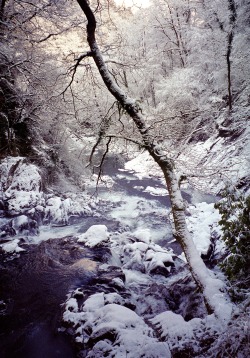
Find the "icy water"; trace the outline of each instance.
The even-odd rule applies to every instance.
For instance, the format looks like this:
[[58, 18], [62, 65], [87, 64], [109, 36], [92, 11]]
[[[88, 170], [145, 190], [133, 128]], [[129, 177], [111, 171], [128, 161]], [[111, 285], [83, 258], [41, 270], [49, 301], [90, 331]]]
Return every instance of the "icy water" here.
[[0, 273], [1, 273], [0, 279], [1, 297], [7, 305], [2, 307], [2, 313], [0, 316], [0, 357], [24, 357], [28, 358], [47, 357], [75, 357], [74, 353], [68, 338], [57, 331], [61, 313], [60, 304], [64, 302], [66, 293], [80, 283], [88, 286], [94, 273], [86, 268], [77, 267], [76, 263], [83, 258], [95, 261], [97, 257], [97, 253], [83, 248], [76, 244], [72, 238], [66, 238], [46, 241], [38, 245], [31, 245], [26, 252], [21, 254], [20, 258], [1, 263]]
[[[87, 249], [77, 244], [71, 235], [75, 235], [86, 231], [93, 224], [105, 224], [110, 232], [128, 230], [132, 232], [141, 228], [150, 230], [153, 240], [163, 246], [173, 248], [178, 255], [181, 251], [177, 243], [168, 244], [172, 239], [171, 227], [168, 215], [170, 208], [170, 201], [168, 196], [164, 194], [164, 185], [158, 180], [154, 178], [139, 179], [131, 172], [119, 171], [117, 166], [113, 166], [111, 160], [106, 167], [106, 174], [110, 174], [115, 182], [112, 188], [100, 188], [97, 193], [101, 198], [108, 199], [110, 204], [99, 208], [102, 217], [91, 217], [83, 219], [70, 227], [58, 228], [45, 228], [40, 237], [53, 237], [53, 239], [42, 242], [38, 245], [27, 245], [26, 252], [21, 253], [20, 257], [7, 262], [5, 256], [1, 256], [0, 273], [0, 286], [1, 298], [4, 302], [0, 307], [0, 358], [53, 358], [57, 357], [64, 358], [76, 357], [76, 353], [68, 337], [62, 333], [58, 332], [61, 316], [61, 304], [65, 301], [66, 293], [80, 285], [87, 288], [91, 286], [93, 278], [96, 278], [92, 263], [99, 262], [105, 262], [105, 256], [109, 253], [102, 251]], [[190, 190], [186, 190], [183, 194], [186, 201], [194, 203], [204, 201], [213, 203], [214, 197]], [[148, 187], [159, 189], [156, 196], [147, 191]], [[83, 259], [87, 259], [88, 265], [77, 265]]]

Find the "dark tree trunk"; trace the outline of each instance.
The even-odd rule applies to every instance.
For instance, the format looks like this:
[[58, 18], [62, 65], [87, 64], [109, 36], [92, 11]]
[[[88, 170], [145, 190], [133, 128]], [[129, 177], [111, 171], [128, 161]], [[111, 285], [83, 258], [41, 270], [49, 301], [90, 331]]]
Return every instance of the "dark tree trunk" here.
[[228, 9], [229, 7], [230, 15], [229, 20], [231, 28], [229, 33], [228, 34], [228, 41], [226, 58], [227, 60], [227, 68], [228, 88], [228, 98], [229, 98], [228, 102], [229, 106], [229, 110], [232, 110], [233, 99], [232, 98], [232, 91], [231, 72], [231, 56], [232, 46], [234, 35], [234, 30], [236, 22], [237, 15], [236, 8], [234, 0], [228, 0], [229, 4]]

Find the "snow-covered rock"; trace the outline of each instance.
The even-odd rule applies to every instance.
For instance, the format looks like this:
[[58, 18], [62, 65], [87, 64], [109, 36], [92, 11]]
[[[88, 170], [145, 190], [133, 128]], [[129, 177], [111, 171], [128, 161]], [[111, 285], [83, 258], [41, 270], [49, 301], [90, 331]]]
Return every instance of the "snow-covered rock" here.
[[86, 246], [90, 247], [94, 247], [100, 245], [100, 244], [108, 241], [109, 237], [108, 229], [107, 229], [106, 225], [93, 225], [84, 233], [78, 236], [78, 242], [82, 242], [85, 243]]
[[152, 274], [162, 274], [167, 276], [170, 272], [172, 267], [174, 266], [173, 255], [168, 252], [156, 252], [152, 249], [147, 252], [145, 259], [148, 263], [147, 266], [147, 270]]
[[151, 241], [151, 233], [149, 229], [147, 228], [140, 228], [142, 227], [138, 228], [133, 232], [133, 236], [135, 236], [138, 240], [147, 243], [145, 244], [149, 244]]
[[178, 339], [180, 339], [185, 335], [189, 337], [193, 337], [193, 332], [191, 323], [190, 322], [186, 322], [182, 316], [174, 313], [171, 311], [167, 311], [158, 315], [152, 319], [151, 320], [152, 323], [156, 325], [157, 328], [161, 330], [161, 337], [172, 339], [176, 341], [176, 343], [178, 343]]
[[19, 247], [19, 245], [18, 245], [20, 240], [19, 239], [15, 239], [11, 241], [3, 244], [1, 245], [0, 246], [4, 252], [9, 253], [18, 253], [26, 250], [22, 249], [24, 248]]
[[51, 222], [57, 224], [66, 224], [70, 223], [71, 219], [75, 217], [80, 217], [87, 216], [93, 214], [93, 208], [95, 205], [96, 199], [90, 197], [85, 194], [79, 194], [79, 195], [68, 193], [63, 197], [52, 195], [46, 199], [44, 213], [44, 220], [47, 224]]
[[44, 205], [44, 198], [41, 189], [42, 179], [38, 169], [35, 165], [26, 162], [26, 159], [21, 157], [7, 157], [0, 163], [0, 191], [1, 199], [4, 203], [6, 210], [9, 215], [16, 215], [22, 213], [26, 213], [30, 208], [34, 208], [38, 205]]
[[[129, 270], [134, 270], [142, 272], [142, 273], [157, 274], [168, 276], [171, 270], [171, 267], [174, 267], [173, 252], [163, 248], [153, 242], [149, 242], [149, 238], [150, 236], [148, 231], [145, 232], [146, 234], [144, 238], [143, 236], [144, 232], [144, 229], [137, 231], [137, 237], [142, 237], [146, 242], [141, 241], [137, 241], [132, 243], [119, 243], [119, 238], [123, 240], [122, 235], [117, 239], [113, 241], [113, 247], [114, 251], [116, 245], [120, 245], [122, 248], [120, 254], [122, 259], [123, 269]], [[125, 239], [126, 233], [123, 236]]]
[[12, 226], [17, 234], [27, 232], [25, 233], [30, 233], [37, 234], [38, 228], [37, 222], [35, 220], [31, 220], [30, 218], [25, 215], [22, 215], [17, 217], [12, 220]]
[[[164, 357], [167, 358], [171, 356], [168, 345], [159, 341], [153, 337], [153, 331], [137, 314], [128, 308], [123, 306], [124, 300], [117, 294], [110, 294], [98, 293], [91, 296], [86, 300], [81, 309], [78, 308], [76, 300], [71, 298], [66, 302], [65, 309], [63, 316], [64, 321], [76, 327], [76, 342], [89, 348], [88, 358], [117, 357], [121, 358], [148, 357], [160, 358]], [[110, 302], [118, 302], [116, 303], [108, 303]]]

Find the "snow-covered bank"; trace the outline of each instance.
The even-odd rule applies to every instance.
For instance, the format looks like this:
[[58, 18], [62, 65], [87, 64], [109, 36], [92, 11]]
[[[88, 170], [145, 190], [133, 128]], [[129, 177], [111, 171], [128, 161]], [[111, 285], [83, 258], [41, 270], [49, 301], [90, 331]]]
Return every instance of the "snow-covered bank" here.
[[[246, 125], [244, 117], [241, 122], [239, 118], [230, 129], [231, 135], [220, 136], [217, 132], [213, 135], [204, 141], [192, 142], [174, 149], [171, 155], [175, 158], [177, 171], [182, 175], [187, 176], [187, 182], [202, 192], [217, 194], [229, 181], [231, 185], [238, 185], [248, 190], [250, 187], [249, 169], [250, 171], [250, 128]], [[159, 177], [164, 184], [164, 179], [160, 169], [146, 151], [137, 153], [135, 157], [125, 164], [126, 170], [135, 172], [138, 178], [153, 177]], [[223, 121], [223, 115], [217, 122]]]
[[70, 223], [76, 217], [92, 215], [95, 208], [98, 202], [98, 199], [90, 196], [83, 192], [73, 193], [65, 193], [62, 197], [51, 191], [47, 194], [43, 189], [43, 179], [38, 167], [29, 163], [24, 157], [7, 157], [0, 163], [0, 213], [2, 217], [9, 217], [1, 227], [1, 237], [6, 237], [21, 234], [37, 234], [40, 224], [54, 224], [61, 225]]
[[250, 186], [250, 127], [246, 124], [249, 119], [249, 107], [236, 107], [233, 113], [229, 114], [226, 110], [220, 114], [216, 120], [217, 131], [205, 141], [192, 142], [184, 146], [183, 150], [179, 153], [177, 160], [178, 170], [185, 173], [189, 179], [190, 183], [199, 189], [217, 193], [229, 183], [233, 186], [249, 190]]

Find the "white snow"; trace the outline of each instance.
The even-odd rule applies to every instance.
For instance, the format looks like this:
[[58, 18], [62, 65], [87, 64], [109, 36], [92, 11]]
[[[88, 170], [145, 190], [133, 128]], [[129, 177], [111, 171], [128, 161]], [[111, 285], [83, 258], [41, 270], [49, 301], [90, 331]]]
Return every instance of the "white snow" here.
[[[218, 137], [218, 133], [208, 139], [204, 142], [200, 142], [186, 146], [181, 152], [176, 163], [180, 171], [192, 174], [189, 180], [196, 188], [203, 191], [217, 193], [222, 189], [223, 189], [228, 181], [235, 184], [240, 178], [249, 175], [249, 154], [250, 150], [249, 135], [249, 128], [246, 128], [244, 134], [232, 142], [226, 138]], [[222, 112], [221, 121], [226, 120]], [[219, 123], [220, 119], [218, 117], [217, 122]]]
[[[149, 261], [147, 266], [147, 270], [152, 271], [154, 268], [159, 267], [165, 267], [164, 263], [172, 263], [174, 262], [171, 254], [166, 252], [156, 252], [152, 250], [148, 250], [146, 255], [145, 258], [146, 261]], [[171, 266], [168, 266], [167, 269], [170, 273], [171, 267]]]
[[151, 241], [152, 236], [151, 231], [147, 228], [139, 227], [133, 232], [133, 236], [135, 236], [138, 240], [147, 243], [145, 244], [149, 244]]
[[35, 165], [26, 163], [24, 158], [20, 157], [7, 157], [1, 162], [0, 167], [1, 178], [0, 183], [0, 192], [2, 192], [3, 199], [8, 202], [8, 210], [14, 214], [19, 214], [24, 212], [30, 207], [34, 207], [38, 205], [43, 205], [44, 201], [42, 193], [40, 192], [41, 184], [41, 177], [37, 167]]
[[104, 293], [97, 293], [95, 294], [90, 296], [84, 303], [84, 309], [85, 311], [89, 311], [91, 312], [95, 310], [96, 309], [100, 308], [104, 306]]
[[147, 192], [154, 196], [163, 196], [168, 195], [168, 191], [166, 189], [157, 187], [157, 188], [149, 186], [148, 185], [144, 191], [145, 192]]
[[125, 281], [126, 285], [133, 285], [138, 286], [138, 284], [148, 284], [148, 279], [147, 275], [144, 274], [138, 271], [135, 271], [127, 269], [123, 269], [123, 273], [125, 274]]
[[18, 232], [19, 228], [24, 225], [27, 224], [28, 224], [29, 219], [28, 218], [26, 215], [22, 215], [17, 217], [12, 220], [12, 226], [15, 230], [15, 232]]
[[[163, 248], [155, 243], [156, 242], [150, 240], [151, 235], [149, 229], [139, 229], [132, 233], [126, 232], [119, 234], [113, 234], [111, 237], [111, 251], [114, 257], [120, 257], [123, 270], [132, 270], [134, 275], [136, 270], [142, 273], [150, 273], [154, 269], [158, 267], [163, 267], [168, 266], [167, 269], [170, 273], [171, 268], [171, 264], [173, 264], [173, 254], [172, 250], [168, 250]], [[134, 236], [137, 240], [134, 242], [130, 242], [132, 237], [134, 241]], [[142, 240], [138, 239], [141, 234]], [[145, 232], [148, 237], [144, 236]], [[137, 238], [135, 233], [138, 233]], [[128, 282], [126, 276], [126, 283]], [[168, 263], [169, 265], [164, 265]], [[116, 260], [117, 262], [120, 260]]]
[[107, 227], [104, 225], [93, 225], [84, 233], [78, 236], [78, 242], [84, 242], [86, 246], [90, 247], [94, 247], [98, 245], [103, 242], [105, 242], [109, 239], [109, 235]]
[[143, 152], [138, 155], [133, 159], [125, 164], [125, 169], [128, 170], [134, 171], [134, 173], [139, 179], [146, 178], [152, 176], [159, 177], [163, 177], [163, 175], [161, 172], [159, 167], [149, 155], [147, 152]]
[[156, 327], [158, 329], [161, 331], [161, 337], [165, 337], [165, 340], [170, 340], [172, 345], [174, 339], [176, 345], [177, 343], [178, 345], [178, 340], [183, 339], [185, 335], [186, 336], [190, 339], [193, 335], [193, 331], [192, 326], [190, 322], [186, 322], [182, 316], [171, 311], [166, 311], [154, 317], [151, 321]]
[[23, 214], [35, 214], [35, 212], [44, 214], [44, 221], [60, 224], [67, 224], [70, 217], [73, 216], [82, 216], [85, 214], [91, 215], [95, 207], [99, 200], [84, 193], [65, 193], [64, 198], [51, 194], [45, 194], [41, 189], [42, 183], [42, 179], [38, 169], [35, 165], [27, 163], [25, 158], [19, 157], [7, 157], [0, 163], [0, 197], [6, 204], [8, 208], [8, 212], [12, 215]]
[[4, 251], [8, 253], [12, 253], [16, 252], [17, 253], [22, 251], [26, 251], [24, 249], [18, 246], [18, 244], [20, 240], [19, 239], [15, 239], [7, 243], [3, 244], [0, 245], [0, 246], [2, 249]]
[[78, 310], [78, 304], [76, 299], [74, 298], [70, 298], [66, 303], [66, 307], [65, 305], [66, 310], [70, 311], [71, 312], [77, 312]]
[[218, 226], [218, 222], [221, 218], [218, 210], [214, 208], [214, 204], [208, 204], [204, 202], [203, 203], [199, 203], [194, 206], [190, 205], [187, 210], [190, 215], [186, 218], [188, 230], [192, 235], [193, 240], [195, 245], [197, 249], [200, 254], [206, 254], [208, 250], [211, 243], [211, 232], [216, 229], [219, 235], [221, 232]]
[[98, 199], [91, 197], [86, 194], [76, 194], [68, 193], [66, 198], [62, 198], [57, 196], [52, 196], [46, 200], [45, 208], [44, 213], [45, 211], [45, 218], [50, 222], [61, 224], [67, 224], [70, 216], [82, 216], [86, 214], [89, 215], [93, 213], [92, 207], [95, 206]]
[[[131, 358], [143, 356], [148, 358], [152, 357], [157, 358], [170, 358], [171, 355], [167, 344], [158, 341], [153, 335], [152, 329], [148, 327], [141, 317], [131, 310], [121, 305], [125, 302], [119, 294], [108, 294], [98, 293], [89, 297], [85, 302], [80, 310], [77, 305], [75, 300], [70, 298], [66, 303], [63, 316], [63, 320], [76, 326], [79, 326], [76, 331], [77, 335], [76, 340], [86, 344], [90, 341], [96, 342], [87, 357], [101, 358], [105, 356], [108, 357]], [[102, 339], [106, 335], [111, 338]], [[109, 303], [114, 301], [120, 303]]]

